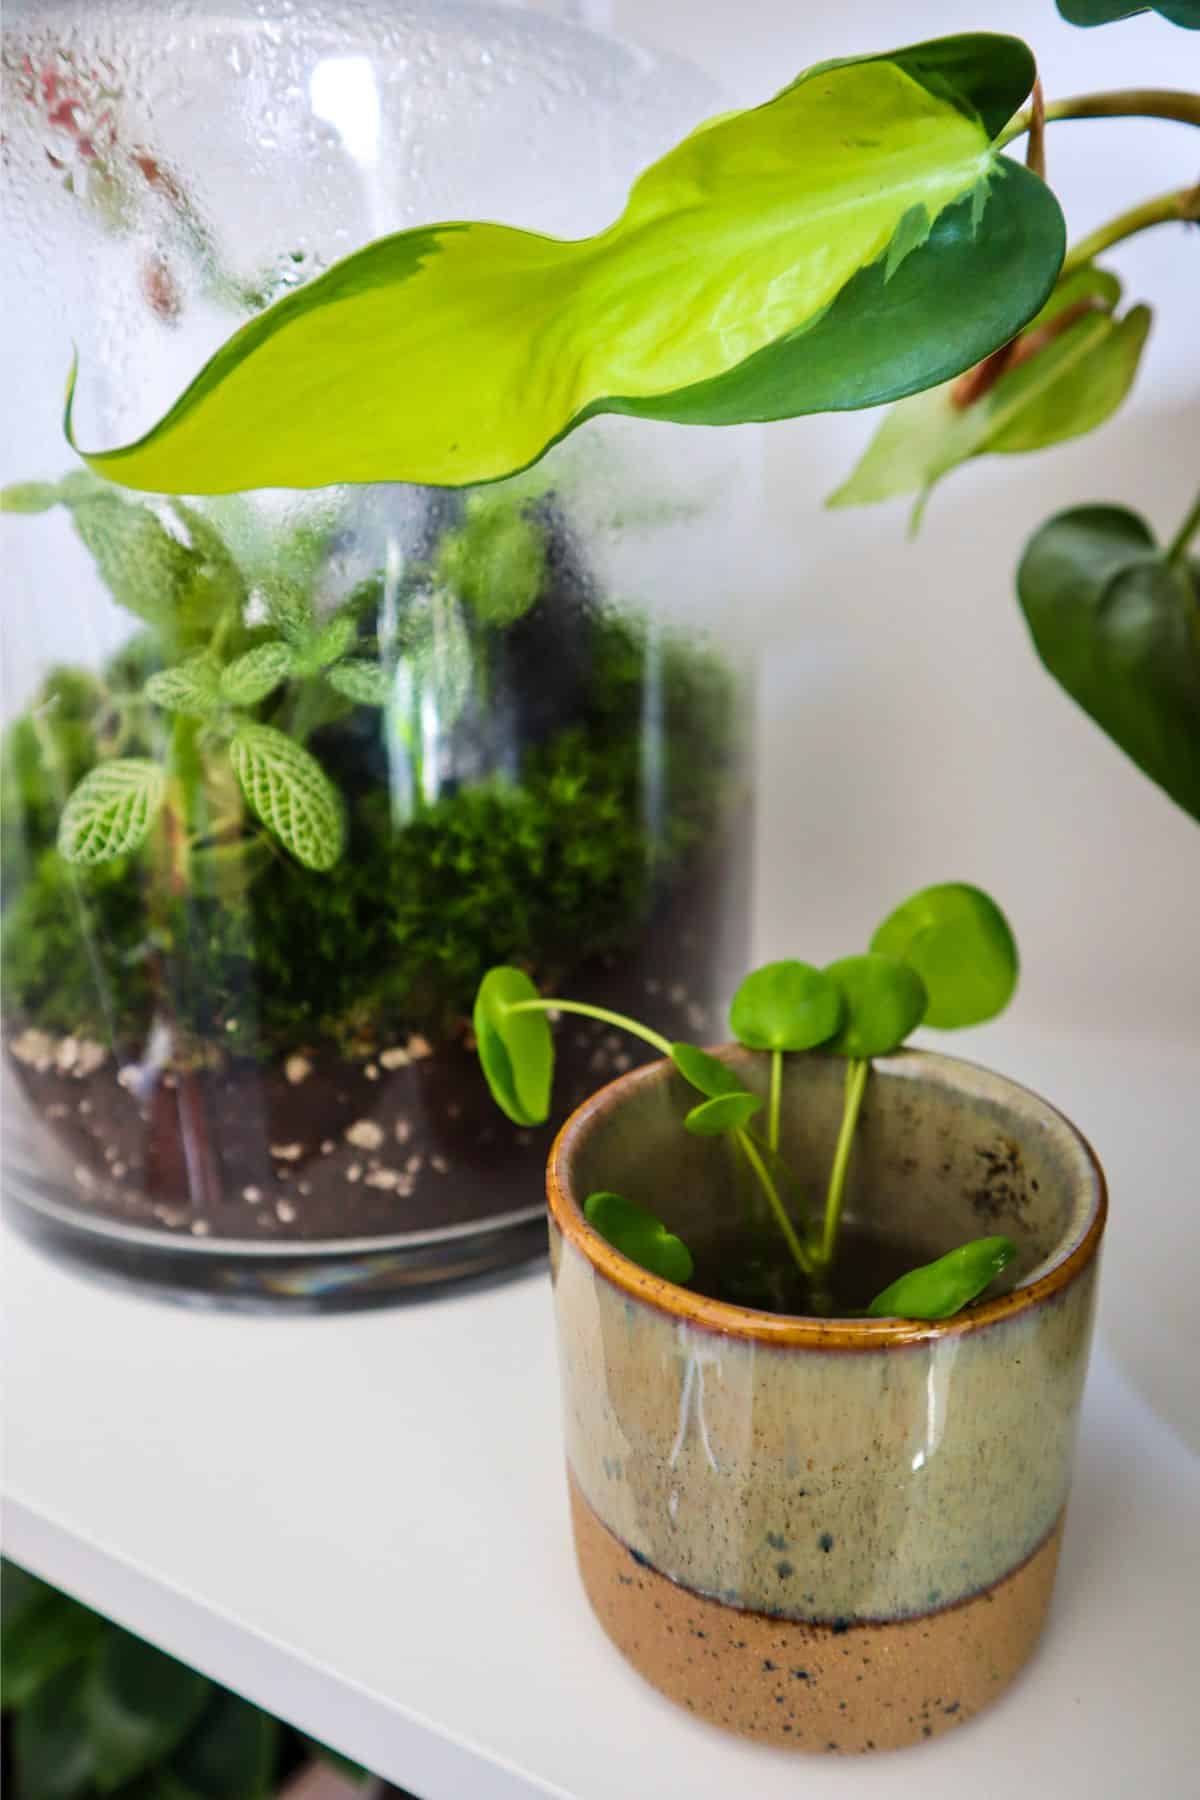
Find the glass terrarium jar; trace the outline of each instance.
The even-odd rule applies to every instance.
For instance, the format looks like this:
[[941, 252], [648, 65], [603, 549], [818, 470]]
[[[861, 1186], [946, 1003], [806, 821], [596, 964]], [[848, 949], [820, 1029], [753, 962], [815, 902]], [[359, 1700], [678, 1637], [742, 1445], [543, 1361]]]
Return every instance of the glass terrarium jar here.
[[392, 485], [165, 500], [110, 486], [75, 464], [61, 432], [61, 387], [78, 354], [77, 418], [88, 443], [127, 440], [155, 419], [236, 325], [374, 236], [436, 219], [485, 217], [574, 237], [615, 217], [635, 172], [714, 108], [702, 79], [537, 12], [472, 3], [205, 6], [19, 0], [7, 13], [4, 50], [9, 263], [6, 277], [4, 891], [5, 1188], [24, 1224], [113, 1273], [231, 1297], [366, 1295], [510, 1262], [543, 1246], [542, 1171], [552, 1128], [587, 1091], [630, 1065], [630, 1044], [583, 1019], [562, 1030], [554, 1118], [538, 1131], [511, 1127], [492, 1107], [474, 1055], [469, 1017], [480, 974], [497, 961], [692, 1040], [719, 1035], [730, 976], [745, 953], [749, 795], [744, 677], [727, 631], [751, 544], [745, 433], [689, 433], [618, 419], [594, 422], [520, 478], [465, 492]]

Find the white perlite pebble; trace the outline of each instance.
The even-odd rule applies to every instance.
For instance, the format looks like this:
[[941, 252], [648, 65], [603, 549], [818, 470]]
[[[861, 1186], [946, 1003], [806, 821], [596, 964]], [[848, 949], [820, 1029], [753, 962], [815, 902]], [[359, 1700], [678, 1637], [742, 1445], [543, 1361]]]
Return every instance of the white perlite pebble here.
[[257, 1185], [247, 1185], [242, 1190], [242, 1199], [251, 1205], [258, 1205], [262, 1199], [262, 1191]]
[[433, 1055], [432, 1047], [426, 1038], [419, 1034], [413, 1034], [407, 1041], [406, 1049], [410, 1060], [419, 1060]]
[[345, 1177], [348, 1183], [356, 1183], [362, 1178], [362, 1165], [356, 1162], [351, 1164], [347, 1169]]
[[20, 1033], [9, 1045], [11, 1053], [19, 1062], [32, 1067], [38, 1072], [44, 1072], [50, 1067], [54, 1056], [55, 1046], [53, 1038], [46, 1032], [30, 1028]]
[[304, 1055], [297, 1053], [288, 1057], [284, 1066], [285, 1079], [292, 1085], [299, 1085], [312, 1073], [312, 1064]]
[[297, 1215], [295, 1207], [287, 1201], [281, 1200], [275, 1203], [275, 1213], [281, 1223], [290, 1223], [295, 1221]]
[[384, 1132], [376, 1122], [368, 1119], [360, 1119], [347, 1128], [344, 1134], [346, 1141], [358, 1148], [369, 1151], [378, 1150], [384, 1141]]
[[209, 1235], [211, 1228], [208, 1221], [201, 1219], [192, 1222], [190, 1228], [191, 1234], [200, 1237], [205, 1237]]
[[411, 1059], [407, 1051], [403, 1048], [393, 1047], [382, 1052], [379, 1057], [379, 1062], [384, 1069], [391, 1071], [408, 1065]]
[[303, 1154], [303, 1144], [299, 1142], [268, 1146], [273, 1159], [287, 1162], [299, 1160]]
[[410, 1140], [412, 1133], [412, 1127], [410, 1121], [404, 1117], [396, 1121], [394, 1128], [394, 1135], [397, 1142], [404, 1145]]

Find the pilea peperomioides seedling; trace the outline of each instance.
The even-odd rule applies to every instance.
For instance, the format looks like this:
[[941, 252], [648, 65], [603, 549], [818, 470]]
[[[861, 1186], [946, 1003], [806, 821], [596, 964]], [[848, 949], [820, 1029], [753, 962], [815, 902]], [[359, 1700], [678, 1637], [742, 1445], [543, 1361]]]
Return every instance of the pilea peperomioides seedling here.
[[[948, 882], [921, 890], [897, 907], [876, 929], [868, 950], [819, 968], [793, 959], [766, 964], [745, 977], [733, 999], [729, 1022], [737, 1043], [768, 1058], [766, 1098], [751, 1090], [725, 1061], [696, 1045], [672, 1041], [643, 1023], [594, 1005], [540, 994], [522, 970], [502, 965], [487, 972], [476, 997], [474, 1026], [481, 1065], [496, 1104], [519, 1126], [539, 1125], [548, 1115], [555, 1062], [550, 1017], [570, 1012], [611, 1024], [655, 1047], [701, 1097], [684, 1117], [684, 1127], [696, 1136], [728, 1139], [751, 1175], [805, 1285], [812, 1311], [827, 1315], [835, 1310], [832, 1285], [854, 1137], [874, 1058], [895, 1052], [921, 1023], [947, 1030], [981, 1023], [1004, 1010], [1015, 988], [1019, 960], [1011, 931], [999, 907], [976, 886]], [[811, 1210], [779, 1147], [784, 1057], [819, 1049], [846, 1059], [843, 1112], [821, 1210]], [[951, 1316], [979, 1296], [1017, 1253], [1010, 1239], [990, 1235], [968, 1242], [890, 1282], [866, 1308], [869, 1315], [935, 1319]], [[622, 1195], [604, 1190], [590, 1194], [584, 1206], [589, 1222], [623, 1254], [662, 1278], [686, 1285], [696, 1266], [690, 1249], [644, 1206]]]

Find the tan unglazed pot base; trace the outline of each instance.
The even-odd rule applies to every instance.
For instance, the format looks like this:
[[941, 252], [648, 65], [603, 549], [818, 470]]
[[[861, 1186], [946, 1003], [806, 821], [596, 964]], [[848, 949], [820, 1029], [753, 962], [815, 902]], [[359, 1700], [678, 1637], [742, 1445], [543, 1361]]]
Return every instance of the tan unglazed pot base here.
[[588, 1505], [568, 1469], [571, 1510], [578, 1562], [588, 1599], [609, 1637], [636, 1669], [665, 1695], [701, 1718], [758, 1741], [810, 1751], [852, 1753], [900, 1748], [934, 1737], [973, 1717], [1002, 1693], [1031, 1656], [1044, 1622], [1059, 1556], [1062, 1518], [1029, 1558], [1000, 1581], [955, 1605], [914, 1618], [838, 1625], [815, 1624], [741, 1610], [696, 1593], [650, 1568], [607, 1529]]

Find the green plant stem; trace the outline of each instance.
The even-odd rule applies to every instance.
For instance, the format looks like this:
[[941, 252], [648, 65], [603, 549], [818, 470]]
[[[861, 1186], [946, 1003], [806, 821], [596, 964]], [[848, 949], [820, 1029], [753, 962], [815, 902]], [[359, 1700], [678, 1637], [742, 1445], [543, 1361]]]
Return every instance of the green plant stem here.
[[760, 1184], [795, 1262], [801, 1273], [807, 1277], [812, 1273], [812, 1260], [794, 1228], [773, 1180], [749, 1133], [742, 1128], [734, 1134]]
[[774, 1049], [771, 1053], [769, 1098], [768, 1109], [768, 1146], [772, 1153], [778, 1153], [780, 1128], [782, 1078], [782, 1052]]
[[671, 1056], [671, 1042], [650, 1028], [624, 1016], [601, 1007], [553, 998], [541, 1000], [529, 1000], [517, 1002], [507, 1007], [505, 1012], [516, 1013], [535, 1010], [546, 1012], [553, 1011], [584, 1016], [614, 1026], [642, 1039], [665, 1056]]
[[847, 1174], [855, 1130], [870, 1068], [870, 1060], [850, 1058], [847, 1064], [843, 1114], [827, 1191], [823, 1231], [818, 1266], [826, 1270], [832, 1265], [835, 1255]]
[[1189, 511], [1173, 537], [1166, 551], [1166, 560], [1173, 565], [1181, 564], [1192, 540], [1200, 529], [1200, 493], [1198, 493]]
[[1171, 191], [1145, 201], [1110, 220], [1077, 242], [1069, 251], [1064, 261], [1061, 276], [1085, 265], [1111, 246], [1144, 230], [1164, 223], [1194, 221], [1200, 217], [1200, 185]]
[[[1200, 95], [1186, 90], [1160, 89], [1131, 89], [1078, 95], [1048, 104], [1045, 108], [1045, 122], [1114, 117], [1151, 117], [1200, 126]], [[997, 148], [1002, 148], [1027, 131], [1033, 121], [1032, 105], [1015, 116], [997, 141]]]

